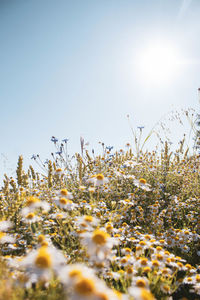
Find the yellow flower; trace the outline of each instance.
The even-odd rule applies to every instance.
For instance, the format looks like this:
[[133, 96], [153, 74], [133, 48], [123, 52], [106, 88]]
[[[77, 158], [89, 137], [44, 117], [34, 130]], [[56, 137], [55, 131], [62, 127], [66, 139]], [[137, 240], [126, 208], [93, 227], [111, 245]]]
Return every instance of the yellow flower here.
[[85, 277], [81, 278], [77, 281], [77, 282], [74, 287], [75, 291], [80, 295], [84, 296], [88, 296], [92, 295], [95, 291], [95, 285], [94, 280], [89, 278], [83, 278]]
[[136, 286], [142, 288], [146, 287], [146, 281], [143, 279], [141, 278], [136, 281]]
[[101, 230], [98, 230], [98, 229], [94, 231], [92, 236], [92, 240], [95, 244], [99, 245], [103, 245], [106, 244], [108, 236], [109, 237], [110, 237], [107, 233]]
[[42, 269], [49, 268], [52, 266], [52, 260], [50, 254], [48, 252], [46, 247], [41, 247], [39, 250], [35, 260], [35, 264], [37, 267]]
[[41, 234], [38, 236], [38, 242], [41, 243], [45, 241], [45, 236]]
[[103, 180], [104, 179], [104, 175], [99, 173], [99, 174], [96, 175], [97, 180]]
[[0, 232], [0, 239], [2, 239], [5, 235], [6, 237], [6, 233], [2, 232]]
[[143, 289], [141, 291], [141, 296], [142, 300], [154, 300], [155, 299], [153, 295], [152, 296], [151, 292], [147, 291], [149, 290]]
[[93, 221], [93, 217], [91, 216], [84, 216], [84, 220], [87, 222], [89, 222], [89, 223]]
[[40, 199], [36, 197], [32, 196], [30, 196], [26, 198], [26, 206], [30, 206], [35, 204], [41, 201], [40, 200]]
[[68, 193], [67, 189], [61, 189], [60, 194], [64, 196], [68, 195]]
[[146, 180], [144, 178], [140, 178], [139, 181], [141, 184], [146, 184]]
[[33, 213], [29, 213], [26, 215], [26, 219], [31, 220], [35, 217], [35, 214]]

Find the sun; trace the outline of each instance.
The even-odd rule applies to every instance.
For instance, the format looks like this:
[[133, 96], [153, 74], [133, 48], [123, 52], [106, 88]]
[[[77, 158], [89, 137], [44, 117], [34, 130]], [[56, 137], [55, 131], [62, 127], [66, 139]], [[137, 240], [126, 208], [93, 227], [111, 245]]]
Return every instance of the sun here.
[[153, 42], [142, 50], [141, 51], [137, 61], [139, 72], [139, 74], [142, 80], [150, 84], [159, 84], [171, 82], [177, 75], [180, 69], [181, 61], [180, 53], [176, 47], [173, 44], [159, 41], [161, 42]]

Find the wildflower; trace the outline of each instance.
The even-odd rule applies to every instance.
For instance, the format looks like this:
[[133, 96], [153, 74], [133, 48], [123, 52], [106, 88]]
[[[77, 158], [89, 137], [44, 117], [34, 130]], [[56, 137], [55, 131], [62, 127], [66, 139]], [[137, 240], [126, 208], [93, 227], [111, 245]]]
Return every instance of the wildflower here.
[[45, 211], [49, 211], [50, 207], [49, 203], [45, 202], [47, 201], [42, 201], [38, 198], [33, 196], [29, 196], [26, 198], [25, 207], [21, 209], [21, 213], [23, 216], [28, 214], [30, 212], [34, 211], [36, 209], [41, 209]]
[[62, 209], [68, 210], [72, 210], [77, 207], [77, 203], [76, 205], [72, 200], [70, 200], [64, 197], [62, 197], [55, 200], [56, 205], [60, 207]]
[[154, 296], [151, 293], [151, 292], [144, 288], [132, 287], [130, 287], [129, 290], [130, 295], [134, 297], [134, 300], [155, 300]]
[[32, 250], [20, 263], [20, 266], [26, 271], [29, 278], [31, 280], [33, 280], [33, 277], [35, 281], [41, 280], [44, 281], [48, 281], [51, 279], [52, 275], [52, 271], [53, 271], [57, 274], [62, 265], [66, 262], [64, 257], [59, 250], [55, 249], [54, 247], [42, 246], [36, 250]]
[[55, 136], [53, 136], [52, 135], [51, 140], [55, 145], [58, 141], [58, 140]]
[[148, 259], [144, 257], [139, 258], [136, 262], [135, 265], [137, 268], [141, 268], [150, 267], [151, 265]]
[[92, 232], [88, 232], [81, 234], [81, 242], [87, 247], [87, 251], [89, 255], [93, 257], [97, 256], [100, 259], [104, 259], [110, 252], [114, 244], [116, 244], [116, 240], [115, 239], [110, 237], [110, 235], [106, 232], [100, 229], [97, 229]]
[[51, 214], [49, 217], [52, 219], [66, 219], [68, 215], [67, 213], [61, 212], [63, 213], [59, 212], [57, 213]]
[[75, 225], [81, 229], [93, 230], [93, 226], [97, 226], [99, 222], [99, 220], [98, 219], [94, 217], [89, 215], [84, 215], [86, 216], [77, 217], [75, 221]]
[[150, 184], [147, 183], [146, 180], [147, 179], [141, 178], [139, 180], [135, 179], [133, 181], [134, 185], [137, 186], [137, 187], [142, 189], [146, 191], [151, 191], [150, 186], [151, 188]]
[[61, 281], [67, 288], [71, 286], [77, 279], [79, 277], [84, 277], [82, 276], [90, 277], [90, 278], [95, 276], [93, 270], [82, 264], [74, 264], [72, 265], [68, 265], [62, 268], [59, 273], [59, 277]]
[[54, 173], [56, 175], [59, 177], [61, 177], [64, 173], [65, 172], [61, 169], [63, 168], [57, 168]]
[[8, 234], [4, 232], [0, 232], [0, 244], [11, 243], [15, 243], [15, 238]]
[[95, 186], [100, 186], [105, 184], [108, 183], [108, 178], [104, 177], [104, 175], [100, 173], [99, 173], [95, 175], [94, 175], [87, 180], [87, 182], [93, 184]]
[[60, 197], [63, 197], [67, 199], [71, 199], [69, 200], [73, 199], [72, 193], [71, 193], [66, 189], [61, 189], [60, 191], [56, 191], [56, 195]]
[[39, 221], [40, 220], [42, 219], [35, 214], [36, 213], [30, 212], [26, 213], [24, 210], [22, 213], [23, 219], [22, 217], [22, 221], [28, 224], [31, 224]]
[[166, 284], [162, 283], [161, 282], [160, 288], [162, 292], [166, 294], [170, 294], [171, 292], [170, 286]]
[[95, 191], [95, 187], [89, 187], [88, 190], [90, 193], [94, 193]]
[[149, 283], [147, 278], [146, 277], [142, 277], [138, 276], [137, 277], [133, 277], [132, 280], [132, 285], [136, 286], [140, 288], [147, 288], [149, 287]]
[[66, 138], [62, 140], [62, 142], [67, 143], [69, 140], [69, 138]]

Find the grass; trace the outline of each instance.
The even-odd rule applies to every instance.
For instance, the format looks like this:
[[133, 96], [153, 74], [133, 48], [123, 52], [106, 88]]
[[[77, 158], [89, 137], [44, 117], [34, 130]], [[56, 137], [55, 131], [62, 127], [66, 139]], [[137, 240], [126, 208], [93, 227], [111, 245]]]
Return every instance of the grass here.
[[[107, 299], [198, 299], [200, 294], [200, 268], [199, 264], [200, 248], [200, 197], [199, 154], [188, 155], [188, 147], [185, 151], [182, 143], [176, 151], [171, 152], [169, 141], [165, 142], [162, 151], [142, 151], [137, 143], [135, 155], [129, 143], [126, 148], [114, 152], [112, 148], [103, 146], [103, 154], [96, 157], [85, 149], [83, 139], [81, 140], [82, 152], [75, 154], [73, 160], [67, 156], [67, 139], [60, 144], [55, 138], [52, 140], [61, 153], [53, 154], [47, 165], [42, 164], [42, 174], [37, 173], [31, 165], [26, 173], [23, 169], [23, 156], [19, 157], [15, 180], [6, 176], [0, 194], [0, 212], [1, 216], [0, 227], [1, 270], [0, 275], [0, 299], [90, 299], [102, 300]], [[41, 165], [40, 157], [36, 155], [35, 161]], [[142, 144], [140, 136], [138, 141]]]

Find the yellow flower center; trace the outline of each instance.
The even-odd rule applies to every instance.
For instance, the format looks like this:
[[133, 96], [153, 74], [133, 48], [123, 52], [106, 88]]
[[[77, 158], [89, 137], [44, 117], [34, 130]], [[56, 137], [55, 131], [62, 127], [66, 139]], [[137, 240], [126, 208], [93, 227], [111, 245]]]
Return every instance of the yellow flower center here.
[[104, 245], [106, 243], [107, 239], [110, 236], [107, 233], [101, 230], [96, 230], [93, 232], [92, 239], [92, 240], [95, 244], [100, 245]]
[[30, 196], [26, 198], [26, 206], [30, 206], [38, 202], [40, 202], [40, 198], [39, 200], [38, 198], [33, 196]]
[[147, 291], [149, 290], [143, 289], [141, 291], [141, 299], [144, 300], [155, 300], [154, 296], [150, 293], [152, 292]]
[[145, 241], [141, 241], [140, 240], [139, 245], [144, 246], [146, 245], [146, 242]]
[[77, 277], [77, 276], [81, 277], [82, 273], [81, 270], [76, 269], [72, 269], [69, 273], [69, 277], [72, 278]]
[[177, 262], [177, 264], [181, 269], [183, 266], [184, 265], [180, 262]]
[[46, 247], [48, 246], [48, 242], [47, 241], [43, 241], [41, 244], [41, 246]]
[[161, 254], [157, 254], [156, 256], [157, 260], [162, 261], [163, 260], [163, 256]]
[[190, 278], [189, 276], [187, 279], [188, 282], [191, 282], [192, 280], [191, 276]]
[[57, 172], [59, 173], [63, 171], [62, 170], [61, 168], [57, 168], [56, 171]]
[[146, 184], [146, 180], [144, 178], [140, 178], [139, 181], [140, 184]]
[[37, 256], [35, 260], [35, 264], [38, 268], [42, 269], [49, 268], [51, 267], [52, 263], [51, 257], [46, 248], [47, 247], [41, 247], [38, 252]]
[[5, 235], [6, 237], [6, 233], [2, 232], [0, 232], [0, 239], [2, 239]]
[[146, 267], [142, 270], [146, 273], [147, 273], [151, 271], [151, 268], [150, 267]]
[[200, 283], [200, 275], [198, 273], [196, 276], [196, 282]]
[[60, 194], [64, 196], [68, 195], [68, 193], [67, 189], [61, 189]]
[[161, 246], [157, 246], [156, 249], [158, 251], [162, 251], [163, 248]]
[[97, 292], [99, 293], [95, 293], [95, 297], [96, 296], [98, 300], [109, 300], [110, 299], [109, 296], [102, 292]]
[[128, 261], [126, 257], [124, 258], [122, 258], [121, 261], [122, 264], [127, 263], [127, 261]]
[[95, 288], [94, 281], [92, 279], [86, 278], [82, 278], [75, 284], [75, 288], [74, 286], [76, 292], [81, 295], [85, 296], [89, 296], [89, 295], [93, 294], [94, 290], [95, 292]]
[[136, 286], [142, 288], [144, 288], [146, 285], [146, 283], [144, 279], [138, 279], [136, 282]]
[[69, 203], [72, 203], [72, 201], [67, 199], [63, 197], [59, 199], [59, 203], [63, 205], [65, 205]]
[[140, 260], [140, 262], [142, 266], [146, 266], [148, 261], [148, 259], [146, 258], [144, 258]]
[[30, 220], [34, 218], [35, 216], [35, 214], [34, 213], [30, 213], [26, 215], [26, 219]]
[[165, 268], [161, 271], [163, 275], [165, 275], [169, 273], [168, 269], [166, 268]]
[[102, 174], [97, 174], [96, 176], [97, 180], [103, 180], [104, 179], [104, 175]]
[[157, 260], [153, 260], [152, 263], [153, 266], [155, 267], [159, 267], [160, 264], [159, 263]]
[[107, 224], [109, 225], [106, 225], [106, 230], [109, 232], [113, 230], [113, 226], [111, 224]]
[[163, 285], [163, 289], [168, 293], [170, 291], [170, 287], [166, 285]]
[[128, 267], [126, 270], [127, 274], [129, 274], [129, 275], [133, 273], [133, 271], [134, 271], [132, 267]]
[[57, 217], [58, 218], [62, 218], [64, 216], [61, 214], [57, 214], [56, 218]]
[[87, 222], [92, 222], [93, 221], [93, 217], [91, 216], [84, 216], [84, 220]]
[[186, 264], [185, 266], [188, 270], [192, 269], [192, 266], [190, 264]]
[[45, 236], [41, 234], [41, 235], [38, 236], [38, 242], [41, 243], [45, 241]]
[[129, 248], [125, 248], [125, 252], [130, 253], [131, 253], [131, 249]]

